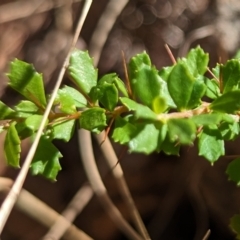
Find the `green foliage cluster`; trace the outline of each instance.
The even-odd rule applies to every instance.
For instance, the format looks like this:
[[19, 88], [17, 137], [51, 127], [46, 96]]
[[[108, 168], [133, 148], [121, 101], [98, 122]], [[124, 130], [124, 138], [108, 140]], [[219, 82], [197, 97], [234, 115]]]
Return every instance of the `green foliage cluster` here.
[[[118, 143], [127, 145], [130, 152], [137, 152], [147, 154], [154, 152], [163, 152], [168, 155], [179, 155], [180, 146], [197, 144], [199, 155], [204, 157], [212, 164], [225, 154], [225, 141], [234, 140], [240, 135], [239, 115], [240, 111], [240, 59], [232, 59], [223, 64], [219, 64], [211, 70], [208, 68], [209, 56], [199, 46], [189, 52], [186, 58], [178, 59], [176, 63], [171, 66], [158, 70], [152, 64], [148, 54], [144, 52], [131, 58], [128, 66], [128, 78], [125, 83], [114, 73], [106, 74], [98, 80], [98, 72], [87, 52], [77, 50], [73, 51], [67, 72], [75, 87], [64, 86], [59, 90], [44, 130], [36, 153], [31, 165], [32, 174], [40, 174], [54, 181], [61, 167], [59, 161], [62, 156], [52, 142], [55, 138], [68, 142], [72, 137], [76, 127], [86, 129], [97, 134], [105, 129], [109, 130], [113, 140]], [[9, 165], [19, 167], [21, 140], [34, 136], [39, 126], [47, 104], [47, 99], [41, 74], [37, 73], [33, 66], [20, 60], [15, 59], [11, 64], [8, 75], [10, 86], [25, 98], [12, 108], [0, 101], [0, 108], [1, 132], [6, 132], [4, 147], [5, 156]], [[228, 166], [226, 172], [230, 180], [234, 180], [239, 187], [240, 183], [240, 157], [232, 161]], [[235, 224], [240, 215], [235, 215], [232, 220], [232, 227], [237, 232]], [[206, 74], [207, 70], [211, 74]]]
[[[41, 174], [50, 179], [55, 179], [60, 168], [59, 159], [62, 155], [52, 143], [53, 139], [60, 139], [67, 142], [71, 139], [76, 126], [98, 134], [105, 129], [110, 130], [113, 141], [128, 145], [129, 151], [147, 154], [154, 152], [163, 152], [169, 155], [179, 155], [180, 146], [197, 144], [200, 155], [206, 158], [212, 164], [225, 154], [224, 141], [237, 139], [240, 132], [239, 124], [240, 102], [240, 61], [236, 59], [229, 60], [226, 64], [218, 64], [211, 72], [212, 79], [205, 76], [208, 69], [209, 56], [199, 46], [189, 52], [186, 58], [178, 59], [176, 64], [158, 70], [152, 64], [148, 54], [144, 52], [131, 58], [127, 67], [129, 77], [126, 84], [114, 73], [106, 74], [98, 80], [98, 72], [87, 52], [77, 50], [73, 51], [67, 73], [76, 87], [64, 86], [59, 90], [50, 114], [38, 148], [31, 166], [32, 174]], [[40, 124], [47, 103], [47, 99], [41, 74], [37, 73], [33, 66], [20, 60], [15, 59], [11, 64], [9, 73], [7, 75], [9, 79], [9, 86], [21, 94], [25, 98], [12, 108], [0, 102], [1, 131], [7, 131], [4, 145], [5, 154], [8, 164], [19, 168], [20, 150], [21, 140], [34, 136]], [[227, 175], [240, 186], [240, 157], [230, 163], [227, 169]]]

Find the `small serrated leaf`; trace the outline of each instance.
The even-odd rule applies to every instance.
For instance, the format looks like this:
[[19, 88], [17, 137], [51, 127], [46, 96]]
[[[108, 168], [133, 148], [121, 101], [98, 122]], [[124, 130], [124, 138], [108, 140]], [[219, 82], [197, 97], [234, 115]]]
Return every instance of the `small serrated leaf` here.
[[226, 113], [233, 113], [240, 110], [240, 90], [234, 90], [236, 91], [227, 92], [218, 98], [213, 101], [210, 105], [209, 108], [215, 111]]
[[219, 157], [224, 155], [225, 153], [224, 142], [222, 139], [221, 133], [219, 131], [217, 126], [216, 125], [212, 125], [208, 127], [207, 126], [203, 128], [202, 132], [199, 135], [198, 147], [199, 151], [199, 156], [203, 156], [204, 157], [213, 165], [213, 163], [219, 159]]
[[161, 145], [160, 150], [161, 150], [167, 155], [174, 155], [179, 156], [180, 146], [180, 144], [176, 144], [176, 143], [171, 141], [169, 137], [169, 134], [166, 134], [166, 136], [162, 144]]
[[0, 119], [2, 120], [10, 118], [15, 114], [15, 111], [11, 108], [9, 107], [1, 101], [0, 102]]
[[106, 82], [98, 86], [98, 87], [101, 93], [99, 100], [100, 102], [107, 110], [112, 111], [113, 111], [116, 106], [118, 102], [118, 91], [115, 85], [114, 84], [110, 84]]
[[205, 77], [204, 80], [206, 87], [207, 87], [205, 93], [206, 96], [211, 99], [215, 99], [219, 97], [220, 96], [221, 96], [219, 85], [216, 81], [215, 79], [211, 80]]
[[239, 123], [237, 122], [230, 123], [224, 122], [220, 124], [219, 129], [221, 133], [223, 139], [227, 141], [231, 140], [235, 140], [239, 134]]
[[72, 114], [76, 113], [77, 110], [76, 109], [75, 102], [71, 94], [65, 90], [63, 89], [59, 89], [58, 91], [57, 102], [59, 102], [59, 109], [64, 113], [68, 114]]
[[27, 118], [26, 118], [25, 122], [25, 126], [31, 130], [34, 131], [36, 131], [39, 127], [42, 121], [43, 117], [42, 115], [33, 115], [31, 116]]
[[71, 96], [71, 97], [74, 101], [74, 105], [79, 108], [86, 107], [87, 103], [87, 101], [85, 97], [78, 91], [76, 89], [65, 85], [62, 89], [61, 87], [61, 94], [65, 94], [66, 95]]
[[219, 124], [223, 117], [223, 114], [219, 113], [208, 113], [210, 114], [206, 114], [196, 115], [191, 118], [191, 120], [198, 126], [205, 126]]
[[80, 117], [80, 127], [85, 129], [96, 133], [100, 133], [106, 126], [106, 118], [105, 109], [104, 109], [96, 107], [83, 111]]
[[227, 168], [226, 171], [226, 172], [228, 176], [229, 180], [233, 181], [238, 185], [236, 186], [240, 186], [240, 158], [236, 158], [238, 159], [235, 159], [229, 163]]
[[25, 100], [21, 101], [19, 101], [21, 102], [14, 107], [16, 111], [16, 116], [21, 118], [25, 118], [37, 113], [39, 109], [33, 102]]
[[228, 60], [226, 64], [222, 66], [221, 67], [222, 75], [223, 89], [223, 93], [225, 93], [231, 91], [236, 90], [240, 88], [240, 64], [239, 60], [235, 59], [231, 59], [233, 60]]
[[155, 68], [151, 66], [151, 62], [149, 57], [146, 52], [139, 54], [138, 54], [130, 60], [129, 65], [129, 73], [131, 86], [134, 94], [135, 98], [140, 100], [140, 102], [148, 106], [148, 107], [152, 107], [152, 103], [155, 97], [159, 96], [160, 95], [161, 85], [161, 81], [163, 81], [158, 74], [158, 72]]
[[230, 226], [232, 230], [236, 235], [236, 239], [240, 240], [240, 216], [239, 214], [235, 214], [230, 220]]
[[187, 57], [183, 60], [187, 62], [188, 68], [192, 75], [196, 77], [197, 77], [198, 73], [199, 75], [203, 75], [206, 72], [209, 60], [209, 55], [203, 51], [203, 49], [198, 46], [197, 48], [191, 49], [187, 56]]
[[15, 90], [25, 97], [27, 99], [42, 107], [46, 105], [46, 100], [42, 75], [37, 72], [36, 71], [32, 65], [22, 61], [15, 59], [12, 63], [11, 61], [10, 69], [10, 73], [7, 74], [10, 80], [9, 85]]
[[136, 130], [137, 130], [136, 126], [128, 121], [128, 119], [119, 117], [118, 117], [115, 119], [113, 133], [112, 132], [112, 137], [115, 142], [119, 142], [121, 144], [125, 144], [129, 142], [135, 134]]
[[9, 127], [7, 131], [7, 132], [4, 143], [4, 149], [5, 157], [7, 161], [8, 164], [14, 167], [20, 167], [19, 164], [21, 148], [20, 145], [21, 142], [18, 135], [16, 128], [15, 129], [16, 122], [12, 122]]
[[74, 120], [70, 120], [53, 124], [52, 126], [52, 130], [51, 137], [53, 139], [60, 139], [66, 142], [68, 142], [71, 138], [74, 132], [75, 128], [75, 122], [77, 122], [73, 119]]
[[146, 154], [149, 154], [157, 150], [158, 146], [159, 131], [153, 123], [136, 123], [135, 125], [136, 129], [135, 136], [130, 140], [128, 144], [130, 152], [138, 152]]
[[70, 63], [68, 69], [68, 71], [74, 82], [84, 94], [88, 94], [90, 92], [91, 88], [97, 85], [97, 69], [94, 68], [93, 61], [92, 59], [86, 51], [82, 51], [75, 49], [72, 53], [70, 59]]
[[105, 74], [98, 82], [98, 85], [104, 84], [105, 83], [114, 84], [118, 90], [119, 91], [123, 94], [124, 97], [128, 97], [128, 93], [126, 89], [125, 85], [122, 80], [118, 77], [116, 73]]
[[199, 76], [194, 83], [192, 91], [191, 96], [187, 105], [187, 109], [191, 109], [195, 108], [201, 104], [201, 99], [204, 95], [206, 91], [206, 87], [204, 81], [202, 80], [202, 76]]
[[168, 127], [168, 129], [170, 141], [174, 142], [178, 142], [182, 144], [192, 144], [196, 136], [196, 127], [194, 123], [194, 122], [189, 119], [171, 119], [167, 121]]
[[159, 114], [165, 112], [167, 110], [168, 106], [164, 98], [157, 96], [159, 97], [157, 97], [153, 100], [152, 107], [153, 111], [157, 114]]
[[179, 61], [174, 67], [170, 74], [167, 82], [168, 84], [168, 89], [171, 96], [174, 102], [177, 106], [178, 110], [182, 111], [187, 109], [192, 93], [195, 80], [193, 76], [190, 73], [185, 63], [181, 61]]
[[148, 107], [138, 103], [128, 98], [124, 97], [123, 96], [120, 100], [124, 106], [126, 106], [130, 111], [134, 111], [134, 115], [136, 118], [136, 119], [140, 118], [143, 119], [156, 120], [157, 118], [157, 114], [156, 114], [149, 108]]
[[59, 161], [59, 158], [63, 157], [62, 156], [62, 155], [59, 151], [46, 136], [41, 136], [40, 141], [34, 157], [30, 168], [33, 175], [37, 175], [40, 174], [49, 179], [56, 181], [56, 177], [61, 168]]

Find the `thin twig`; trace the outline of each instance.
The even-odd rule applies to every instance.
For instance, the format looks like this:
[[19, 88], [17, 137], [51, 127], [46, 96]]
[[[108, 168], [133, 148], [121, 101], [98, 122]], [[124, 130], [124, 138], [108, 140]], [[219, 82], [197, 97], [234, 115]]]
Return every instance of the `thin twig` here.
[[17, 199], [22, 187], [28, 172], [32, 159], [34, 156], [44, 128], [50, 112], [58, 90], [60, 86], [67, 67], [68, 66], [71, 52], [75, 45], [77, 41], [84, 22], [86, 18], [88, 12], [92, 3], [92, 0], [86, 0], [83, 8], [82, 13], [79, 19], [75, 33], [72, 42], [71, 46], [63, 64], [56, 83], [52, 94], [45, 111], [43, 117], [42, 121], [40, 125], [34, 141], [31, 147], [25, 160], [21, 170], [15, 181], [13, 186], [5, 200], [2, 205], [0, 211], [0, 234], [4, 227], [10, 213]]
[[125, 220], [122, 215], [112, 202], [107, 193], [107, 191], [103, 183], [96, 165], [92, 147], [91, 135], [89, 131], [80, 128], [79, 132], [81, 139], [79, 137], [79, 146], [83, 164], [85, 171], [88, 177], [90, 183], [95, 193], [99, 199], [106, 211], [110, 217], [115, 223], [117, 227], [125, 233], [130, 239], [137, 240], [142, 240], [141, 236], [137, 233], [135, 231]]
[[61, 218], [61, 222], [65, 225], [69, 225], [66, 231], [63, 236], [65, 240], [66, 239], [70, 240], [70, 239], [74, 240], [78, 239], [85, 240], [91, 240], [92, 238], [90, 237], [67, 220], [62, 216], [48, 206], [46, 204], [35, 197], [30, 193], [22, 188], [22, 190], [16, 203], [16, 207], [32, 218], [33, 218], [42, 224], [49, 228], [50, 227], [57, 221]]
[[[82, 231], [65, 219], [54, 210], [47, 205], [43, 202], [27, 191], [23, 189], [22, 189], [16, 202], [16, 208], [42, 224], [47, 227], [51, 227], [56, 220], [61, 218], [62, 222], [66, 225], [68, 225], [68, 229], [67, 230], [63, 236], [64, 239], [73, 240], [77, 239], [86, 240], [91, 240], [92, 238], [90, 237]], [[7, 193], [10, 189], [13, 183], [11, 179], [0, 177], [0, 193], [2, 197], [2, 194], [6, 195]]]
[[164, 45], [171, 60], [174, 65], [177, 63], [175, 58], [171, 50], [167, 44]]
[[126, 61], [125, 55], [123, 51], [121, 52], [122, 54], [122, 58], [124, 71], [126, 83], [127, 88], [129, 96], [132, 97], [133, 97], [133, 95], [130, 82], [128, 72]]
[[90, 185], [86, 184], [80, 188], [66, 208], [56, 220], [44, 237], [43, 236], [42, 240], [50, 240], [52, 239], [57, 240], [61, 238], [65, 233], [71, 224], [75, 219], [77, 215], [81, 212], [93, 196], [93, 191]]
[[[133, 221], [136, 227], [143, 237], [145, 239], [150, 239], [149, 235], [138, 211], [133, 200], [126, 182], [124, 176], [122, 169], [114, 150], [110, 141], [108, 137], [106, 138], [104, 142], [103, 143], [104, 133], [103, 131], [102, 133], [98, 135], [94, 135], [97, 140], [99, 144], [99, 146], [102, 141], [101, 149], [109, 166], [109, 167], [112, 171], [114, 177], [117, 182], [120, 192], [127, 206]], [[117, 165], [115, 164], [118, 163]]]
[[98, 63], [101, 55], [102, 49], [106, 41], [110, 31], [116, 21], [116, 19], [119, 15], [128, 2], [128, 0], [117, 0], [119, 1], [114, 0], [110, 0], [106, 8], [100, 18], [93, 34], [90, 41], [89, 46], [89, 50], [90, 54], [94, 57], [94, 63], [96, 67]]
[[211, 233], [211, 230], [209, 229], [204, 236], [202, 240], [207, 240], [209, 237]]

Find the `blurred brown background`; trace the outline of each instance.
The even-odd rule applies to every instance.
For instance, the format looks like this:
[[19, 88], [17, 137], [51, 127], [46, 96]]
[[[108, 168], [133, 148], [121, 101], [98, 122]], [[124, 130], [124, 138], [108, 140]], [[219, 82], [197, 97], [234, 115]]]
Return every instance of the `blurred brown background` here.
[[[235, 213], [239, 213], [240, 203], [240, 192], [234, 183], [228, 181], [225, 170], [231, 158], [221, 158], [213, 167], [205, 160], [197, 156], [196, 148], [182, 148], [181, 157], [170, 157], [162, 154], [147, 156], [135, 154], [125, 154], [121, 161], [126, 176], [127, 182], [146, 225], [153, 240], [157, 239], [166, 240], [201, 240], [208, 229], [211, 229], [210, 240], [226, 240], [235, 239], [228, 226], [229, 220]], [[169, 65], [171, 61], [164, 47], [165, 42], [169, 45], [175, 57], [184, 56], [190, 47], [200, 44], [203, 49], [210, 54], [211, 60], [210, 67], [220, 58], [225, 61], [234, 54], [239, 47], [240, 23], [240, 2], [235, 0], [131, 0], [116, 20], [114, 27], [108, 37], [98, 66], [100, 75], [114, 71], [123, 76], [121, 49], [125, 54], [127, 59], [139, 52], [146, 50], [151, 57], [153, 64], [158, 68]], [[7, 80], [4, 74], [8, 69], [9, 62], [15, 57], [32, 63], [38, 71], [43, 73], [46, 87], [50, 93], [68, 48], [76, 24], [76, 20], [81, 12], [81, 2], [76, 0], [20, 0], [16, 1], [0, 0], [0, 87], [1, 100], [11, 105], [19, 101], [19, 96], [14, 92], [6, 87]], [[64, 156], [61, 160], [62, 168], [56, 183], [52, 183], [40, 177], [33, 177], [29, 175], [24, 187], [59, 212], [63, 210], [76, 192], [86, 180], [79, 156], [76, 136], [68, 143], [55, 142]], [[126, 239], [117, 229], [103, 210], [95, 196], [74, 223], [95, 239], [103, 240], [112, 239]], [[15, 209], [6, 226], [1, 239], [6, 240], [27, 240], [40, 239], [46, 233], [47, 229]], [[107, 4], [108, 0], [94, 0], [76, 47], [83, 49], [88, 49], [90, 39], [97, 23]], [[110, 173], [103, 178], [113, 200], [127, 218], [129, 217], [116, 189]], [[6, 167], [2, 153], [0, 163], [1, 176], [7, 176], [13, 178], [17, 175], [18, 170]], [[229, 156], [239, 154], [238, 146], [239, 141], [228, 143], [226, 152]], [[100, 169], [106, 168], [97, 145], [96, 150]], [[27, 142], [23, 147], [23, 159], [28, 147]], [[116, 145], [116, 151], [120, 154], [120, 147]], [[1, 147], [4, 136], [0, 135]], [[67, 77], [63, 83], [69, 83]]]

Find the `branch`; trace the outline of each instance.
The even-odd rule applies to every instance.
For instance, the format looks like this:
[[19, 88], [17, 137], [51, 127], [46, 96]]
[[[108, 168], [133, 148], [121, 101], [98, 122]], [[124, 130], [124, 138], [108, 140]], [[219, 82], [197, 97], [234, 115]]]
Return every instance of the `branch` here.
[[61, 238], [67, 230], [71, 224], [79, 214], [84, 208], [93, 196], [93, 192], [91, 186], [88, 185], [90, 184], [86, 184], [80, 188], [66, 208], [56, 220], [44, 237], [43, 236], [42, 240], [48, 240], [52, 239], [57, 240]]
[[[16, 208], [42, 224], [47, 227], [49, 228], [54, 224], [55, 220], [56, 222], [59, 218], [63, 224], [68, 226], [67, 229], [66, 233], [63, 235], [64, 239], [73, 240], [78, 239], [85, 240], [89, 240], [93, 239], [79, 229], [70, 222], [60, 215], [58, 213], [43, 202], [27, 191], [23, 189], [19, 195], [18, 199], [16, 203]], [[5, 194], [6, 194], [8, 189], [10, 189], [13, 182], [11, 179], [5, 178], [0, 177], [0, 193]]]
[[93, 152], [92, 145], [91, 136], [89, 131], [80, 128], [79, 133], [80, 134], [79, 141], [79, 146], [83, 164], [84, 168], [94, 192], [97, 196], [102, 204], [105, 210], [113, 221], [115, 222], [116, 226], [126, 234], [130, 239], [137, 240], [142, 240], [142, 239], [125, 220], [119, 211], [114, 205], [108, 195], [97, 168]]
[[124, 177], [124, 173], [123, 172], [120, 164], [114, 150], [110, 141], [108, 137], [104, 140], [102, 140], [106, 137], [104, 132], [100, 133], [102, 134], [94, 135], [98, 142], [104, 155], [108, 165], [111, 170], [116, 181], [121, 194], [127, 206], [133, 221], [140, 234], [145, 238], [143, 239], [150, 239], [149, 235], [138, 211], [133, 200], [130, 192]]
[[60, 86], [67, 67], [69, 63], [70, 54], [75, 45], [77, 41], [84, 22], [91, 5], [92, 0], [86, 0], [82, 10], [82, 14], [80, 15], [76, 30], [73, 38], [71, 46], [67, 55], [64, 62], [55, 85], [54, 89], [45, 111], [43, 117], [42, 121], [40, 125], [34, 141], [31, 147], [25, 160], [21, 170], [13, 186], [5, 200], [2, 205], [0, 211], [0, 234], [4, 227], [10, 213], [17, 199], [28, 172], [32, 159], [35, 153], [41, 136], [50, 112], [58, 90]]

